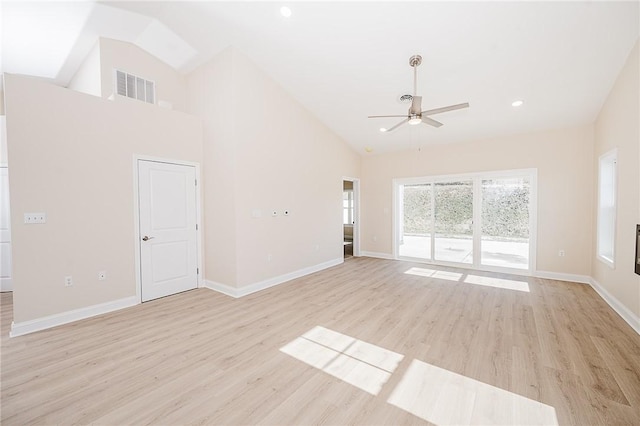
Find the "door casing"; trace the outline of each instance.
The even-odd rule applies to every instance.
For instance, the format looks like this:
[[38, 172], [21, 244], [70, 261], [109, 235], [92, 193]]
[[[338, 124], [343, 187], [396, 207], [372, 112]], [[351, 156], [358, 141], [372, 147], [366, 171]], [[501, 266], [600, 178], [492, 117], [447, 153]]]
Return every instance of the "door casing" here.
[[136, 295], [138, 303], [142, 303], [142, 270], [140, 250], [141, 250], [141, 238], [139, 222], [140, 218], [139, 199], [139, 190], [138, 167], [139, 161], [147, 161], [189, 166], [194, 167], [197, 181], [196, 202], [196, 222], [198, 225], [196, 236], [197, 263], [199, 271], [197, 278], [197, 287], [203, 287], [204, 268], [202, 251], [203, 243], [202, 205], [201, 201], [202, 197], [202, 183], [199, 163], [165, 158], [141, 155], [134, 155], [133, 160], [133, 176], [134, 214], [134, 240], [136, 291]]

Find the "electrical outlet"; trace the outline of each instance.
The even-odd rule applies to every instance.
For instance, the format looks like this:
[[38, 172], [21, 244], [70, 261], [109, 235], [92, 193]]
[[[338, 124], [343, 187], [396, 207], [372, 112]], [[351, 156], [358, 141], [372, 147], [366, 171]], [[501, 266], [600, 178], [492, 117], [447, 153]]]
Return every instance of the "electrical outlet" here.
[[73, 285], [72, 276], [65, 276], [64, 280], [66, 288]]
[[560, 257], [564, 257], [565, 255], [565, 251], [563, 250], [559, 250], [558, 255]]
[[102, 281], [106, 280], [106, 271], [102, 271], [98, 272], [98, 280]]
[[272, 254], [268, 254], [267, 257], [267, 261], [270, 262], [271, 262], [273, 257]]

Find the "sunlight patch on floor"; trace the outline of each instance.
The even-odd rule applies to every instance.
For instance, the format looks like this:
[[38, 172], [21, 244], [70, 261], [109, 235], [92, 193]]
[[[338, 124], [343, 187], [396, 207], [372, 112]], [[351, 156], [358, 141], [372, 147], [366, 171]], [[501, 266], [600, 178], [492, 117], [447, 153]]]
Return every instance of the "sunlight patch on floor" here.
[[282, 347], [280, 351], [361, 389], [373, 395], [377, 395], [398, 365], [405, 356], [320, 326], [316, 326], [308, 332]]
[[404, 272], [406, 274], [452, 281], [504, 289], [515, 290], [525, 292], [530, 292], [529, 286], [525, 279], [520, 280], [506, 279], [470, 274], [466, 274], [441, 270], [437, 270], [425, 268], [413, 267]]
[[407, 411], [427, 421], [441, 426], [452, 425], [558, 425], [555, 408], [519, 395], [414, 359], [401, 380], [388, 399], [390, 404]]

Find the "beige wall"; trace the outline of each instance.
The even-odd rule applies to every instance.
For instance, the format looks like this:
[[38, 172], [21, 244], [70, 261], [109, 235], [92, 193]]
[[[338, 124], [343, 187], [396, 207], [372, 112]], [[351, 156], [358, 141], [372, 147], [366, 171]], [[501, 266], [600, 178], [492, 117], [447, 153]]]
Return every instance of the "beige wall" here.
[[[7, 108], [8, 153], [10, 164], [14, 300], [14, 321], [21, 322], [136, 295], [134, 255], [133, 155], [138, 154], [202, 163], [202, 127], [199, 120], [185, 114], [142, 103], [115, 103], [24, 77], [7, 74], [5, 81]], [[46, 212], [48, 223], [40, 225], [25, 225], [22, 220], [24, 212]], [[108, 280], [97, 281], [97, 271], [107, 270]], [[65, 275], [73, 275], [73, 287], [64, 287]]]
[[233, 97], [232, 78], [232, 59], [231, 50], [227, 50], [189, 75], [187, 80], [188, 94], [188, 112], [201, 118], [203, 122], [203, 146], [204, 222], [205, 243], [207, 255], [205, 259], [205, 279], [232, 286], [236, 286], [237, 270], [237, 263], [235, 183], [236, 164], [233, 131], [233, 111], [230, 107], [230, 101]]
[[622, 304], [637, 316], [640, 316], [640, 277], [634, 273], [635, 236], [635, 225], [640, 223], [640, 94], [639, 46], [638, 41], [629, 56], [602, 108], [595, 124], [595, 152], [593, 165], [594, 173], [592, 185], [597, 188], [598, 157], [614, 148], [618, 149], [618, 185], [617, 192], [618, 200], [616, 222], [616, 238], [615, 247], [616, 265], [614, 270], [610, 268], [596, 258], [595, 254], [596, 218], [597, 197], [594, 197], [593, 214], [594, 218], [593, 227], [592, 277]]
[[[100, 69], [102, 85], [101, 93], [103, 98], [109, 98], [114, 92], [114, 69], [118, 69], [155, 82], [156, 86], [156, 104], [160, 101], [169, 101], [175, 110], [186, 112], [186, 84], [185, 77], [171, 67], [145, 51], [130, 43], [100, 37]], [[117, 98], [122, 101], [129, 101], [125, 98]]]
[[[362, 160], [361, 204], [364, 213], [361, 221], [361, 250], [392, 255], [392, 178], [401, 178], [529, 168], [538, 168], [538, 191], [537, 270], [560, 273], [589, 275], [590, 269], [592, 183], [593, 175], [593, 126], [589, 126], [521, 135], [449, 145], [440, 145], [398, 153], [370, 156]], [[557, 252], [562, 249], [566, 252], [566, 257], [558, 257]]]
[[68, 86], [69, 89], [95, 96], [101, 96], [102, 90], [100, 50], [100, 41], [98, 40], [79, 68], [70, 82]]
[[[190, 111], [199, 115], [203, 114], [206, 180], [207, 254], [206, 279], [235, 287], [245, 286], [342, 257], [342, 176], [359, 176], [360, 157], [246, 57], [234, 49], [229, 49], [188, 77]], [[279, 213], [277, 217], [270, 216], [273, 209]], [[288, 216], [283, 215], [284, 209], [292, 213]], [[262, 217], [253, 217], [258, 210]], [[235, 271], [231, 271], [229, 265], [235, 265]], [[219, 228], [215, 233], [211, 226]]]
[[[238, 286], [242, 286], [343, 257], [342, 208], [342, 176], [358, 177], [360, 173], [360, 158], [351, 148], [241, 53], [234, 53], [235, 118], [237, 202]], [[264, 215], [258, 219], [251, 217], [254, 209], [261, 209]], [[269, 210], [278, 210], [278, 217], [269, 217]], [[251, 122], [246, 124], [247, 107], [251, 112]], [[284, 210], [291, 211], [289, 216], [282, 215]]]

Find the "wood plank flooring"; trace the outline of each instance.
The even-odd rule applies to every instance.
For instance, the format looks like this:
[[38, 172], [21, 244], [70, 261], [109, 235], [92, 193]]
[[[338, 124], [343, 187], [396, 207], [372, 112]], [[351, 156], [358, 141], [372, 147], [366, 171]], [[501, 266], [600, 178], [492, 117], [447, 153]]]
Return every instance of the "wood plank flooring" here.
[[[204, 288], [153, 301], [128, 309], [25, 336], [8, 339], [13, 307], [10, 293], [1, 294], [1, 425], [54, 424], [138, 425], [145, 424], [279, 424], [552, 424], [569, 425], [640, 424], [640, 337], [587, 285], [429, 266], [415, 263], [351, 257], [343, 264], [237, 300]], [[358, 384], [373, 377], [361, 372], [382, 370], [388, 377], [375, 394]], [[393, 369], [377, 363], [393, 350], [401, 359]], [[305, 343], [294, 347], [319, 347], [318, 351], [285, 352], [280, 349], [293, 342]], [[317, 364], [319, 353], [335, 354], [327, 363]], [[325, 331], [321, 341], [312, 336], [314, 329]], [[513, 285], [526, 291], [498, 288]]]

